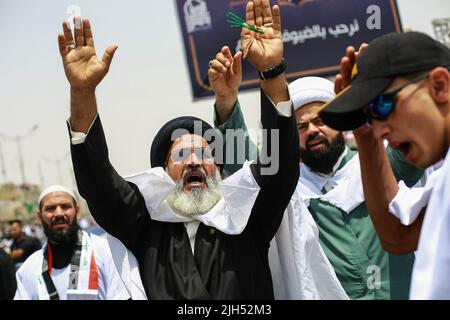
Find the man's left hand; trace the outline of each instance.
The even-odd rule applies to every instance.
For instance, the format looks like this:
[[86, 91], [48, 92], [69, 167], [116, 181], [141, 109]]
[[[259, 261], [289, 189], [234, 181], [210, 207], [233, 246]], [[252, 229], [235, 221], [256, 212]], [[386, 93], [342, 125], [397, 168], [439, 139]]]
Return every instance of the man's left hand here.
[[275, 4], [271, 10], [269, 0], [256, 0], [247, 2], [246, 11], [246, 23], [265, 32], [259, 33], [242, 27], [241, 38], [243, 51], [251, 65], [258, 71], [263, 71], [276, 66], [282, 62], [283, 54], [283, 45], [281, 27], [280, 7]]

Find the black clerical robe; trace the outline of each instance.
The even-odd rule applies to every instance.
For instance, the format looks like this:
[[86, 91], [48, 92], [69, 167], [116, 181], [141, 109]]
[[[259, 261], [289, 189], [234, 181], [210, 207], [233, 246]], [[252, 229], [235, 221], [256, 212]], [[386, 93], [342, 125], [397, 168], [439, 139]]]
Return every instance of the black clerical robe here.
[[281, 222], [283, 214], [296, 187], [299, 175], [299, 159], [298, 136], [294, 116], [286, 117], [280, 116], [266, 95], [261, 92], [261, 118], [264, 129], [279, 129], [279, 171], [274, 175], [262, 175], [260, 171], [263, 166], [259, 161], [251, 166], [251, 170], [261, 189], [255, 202], [247, 225], [240, 235], [229, 235], [200, 223], [196, 236], [193, 255], [186, 230], [183, 223], [171, 223], [152, 220], [145, 204], [142, 194], [134, 184], [126, 181], [117, 173], [109, 161], [107, 146], [100, 119], [97, 117], [86, 138], [84, 143], [71, 146], [73, 164], [79, 192], [87, 201], [90, 210], [97, 223], [108, 232], [122, 241], [127, 248], [131, 250], [138, 260], [142, 279], [147, 296], [151, 299], [273, 299], [272, 281], [268, 261], [269, 243], [274, 236]]

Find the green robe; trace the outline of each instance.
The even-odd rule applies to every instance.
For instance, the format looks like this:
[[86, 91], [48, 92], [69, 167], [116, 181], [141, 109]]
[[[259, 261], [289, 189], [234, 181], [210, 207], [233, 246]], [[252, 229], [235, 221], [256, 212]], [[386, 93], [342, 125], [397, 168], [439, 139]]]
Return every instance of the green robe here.
[[[391, 254], [383, 250], [364, 202], [348, 214], [339, 208], [325, 201], [318, 199], [311, 199], [308, 207], [320, 231], [319, 235], [322, 248], [333, 266], [337, 276], [346, 292], [351, 299], [408, 299], [412, 268], [414, 261], [414, 254], [409, 254], [400, 256]], [[405, 162], [401, 154], [389, 148], [388, 155], [397, 180], [403, 180], [409, 186], [414, 185], [421, 177], [424, 172]], [[230, 134], [225, 131], [229, 129], [240, 129], [247, 131], [242, 112], [238, 101], [237, 101], [231, 116], [227, 122], [219, 127], [216, 114], [214, 123], [224, 135], [226, 141]], [[247, 159], [255, 159], [258, 149], [246, 134], [246, 150]], [[231, 174], [240, 168], [241, 164], [226, 164], [223, 169], [226, 175]], [[338, 170], [342, 168], [357, 152], [349, 151], [342, 160]]]

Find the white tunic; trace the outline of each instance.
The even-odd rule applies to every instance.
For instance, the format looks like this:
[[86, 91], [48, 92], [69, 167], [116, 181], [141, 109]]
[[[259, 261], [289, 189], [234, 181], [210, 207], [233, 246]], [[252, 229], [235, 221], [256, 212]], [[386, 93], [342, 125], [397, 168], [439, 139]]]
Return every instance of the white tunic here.
[[442, 161], [426, 169], [425, 173], [419, 182], [412, 188], [407, 187], [403, 181], [400, 181], [398, 185], [399, 189], [396, 195], [389, 204], [389, 212], [400, 220], [403, 225], [411, 225], [416, 220], [423, 208], [424, 208], [428, 205], [433, 188], [436, 183], [440, 178], [443, 161]]
[[[98, 296], [93, 299], [98, 300], [125, 300], [131, 298], [127, 290], [119, 275], [113, 260], [107, 240], [91, 234], [92, 244], [95, 259], [99, 273], [99, 283]], [[17, 285], [17, 289], [14, 300], [39, 300], [38, 284], [38, 280], [42, 272], [42, 262], [44, 251], [41, 249], [32, 254], [22, 265], [16, 273]], [[66, 300], [71, 298], [67, 296], [67, 291], [69, 282], [70, 264], [62, 269], [57, 269], [53, 268], [51, 276], [56, 289], [61, 300]]]
[[426, 212], [421, 231], [412, 278], [410, 295], [410, 299], [450, 299], [450, 160], [449, 151], [442, 167], [440, 177], [434, 186]]
[[275, 299], [292, 300], [348, 300], [349, 298], [340, 283], [331, 264], [322, 249], [319, 240], [319, 231], [306, 205], [299, 183], [284, 214], [283, 219], [276, 235], [272, 241], [269, 250], [269, 263], [272, 275]]

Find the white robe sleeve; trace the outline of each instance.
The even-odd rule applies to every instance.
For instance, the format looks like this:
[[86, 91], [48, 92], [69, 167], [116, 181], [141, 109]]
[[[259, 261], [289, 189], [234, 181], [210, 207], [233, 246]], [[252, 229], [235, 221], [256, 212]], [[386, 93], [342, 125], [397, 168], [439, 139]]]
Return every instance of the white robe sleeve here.
[[82, 132], [76, 132], [72, 131], [71, 125], [70, 123], [70, 119], [67, 120], [67, 123], [70, 129], [71, 137], [71, 143], [72, 145], [76, 145], [84, 143], [86, 138], [89, 133], [90, 130], [98, 116], [97, 114], [96, 116], [90, 125], [90, 126], [86, 134]]
[[129, 295], [130, 295], [132, 300], [148, 300], [142, 283], [139, 270], [139, 265], [136, 258], [134, 256], [118, 239], [107, 233], [107, 239], [109, 248], [112, 255], [112, 259], [110, 259], [113, 263], [116, 269], [119, 276], [123, 282]]
[[440, 177], [434, 186], [432, 194], [427, 209], [423, 223], [412, 276], [410, 295], [410, 300], [450, 300], [450, 278], [449, 274], [450, 256], [450, 195], [450, 148], [441, 171]]
[[115, 266], [113, 259], [108, 259], [105, 265], [105, 274], [106, 300], [127, 300], [131, 298], [126, 289]]
[[438, 169], [430, 174], [424, 187], [413, 187], [411, 188], [407, 187], [403, 181], [399, 181], [399, 189], [395, 197], [389, 204], [389, 212], [398, 218], [403, 225], [411, 225], [418, 217], [422, 209], [426, 207], [429, 201], [432, 191], [437, 179], [441, 173], [441, 169]]
[[93, 239], [94, 251], [95, 256], [99, 258], [99, 270], [101, 273], [102, 286], [104, 291], [101, 295], [100, 299], [111, 300], [127, 300], [131, 297], [127, 290], [125, 285], [121, 278], [118, 270], [114, 262], [107, 240], [102, 238], [91, 235], [92, 239]]
[[269, 264], [271, 268], [275, 299], [316, 300], [345, 300], [349, 299], [338, 279], [331, 264], [324, 253], [320, 245], [318, 229], [298, 190], [296, 190], [293, 195], [285, 213], [278, 231], [269, 248]]
[[15, 293], [14, 300], [33, 300], [33, 299], [30, 295], [31, 291], [32, 292], [31, 288], [27, 287], [27, 285], [30, 285], [30, 280], [26, 281], [26, 272], [24, 272], [24, 268], [22, 266], [16, 273], [17, 288]]

